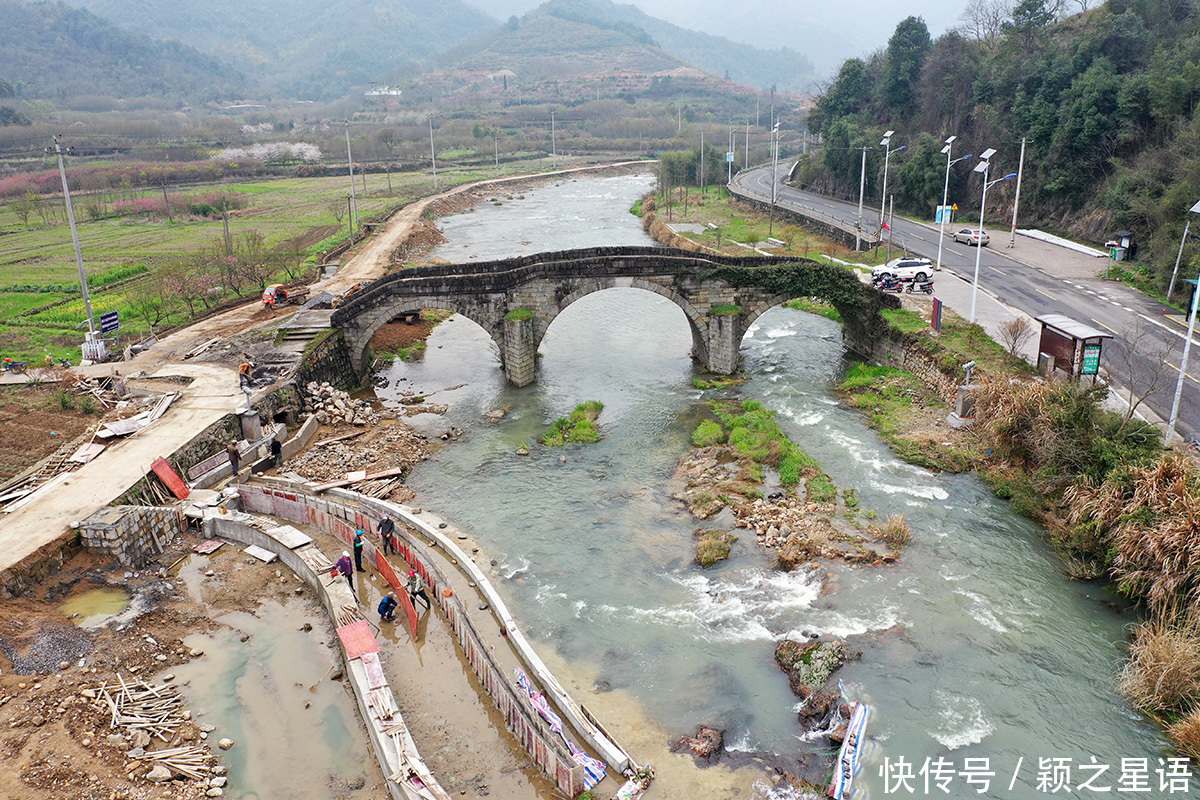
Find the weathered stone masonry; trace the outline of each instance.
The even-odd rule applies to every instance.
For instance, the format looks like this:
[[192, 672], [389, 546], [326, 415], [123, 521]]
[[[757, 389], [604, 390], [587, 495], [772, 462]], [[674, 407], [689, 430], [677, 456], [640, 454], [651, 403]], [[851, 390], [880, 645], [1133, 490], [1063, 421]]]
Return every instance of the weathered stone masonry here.
[[[761, 266], [790, 263], [798, 259], [773, 257], [731, 258], [656, 247], [619, 247], [568, 251], [474, 264], [405, 269], [377, 281], [336, 309], [330, 322], [345, 333], [347, 349], [359, 375], [366, 371], [370, 336], [398, 314], [425, 308], [440, 308], [459, 313], [480, 325], [497, 342], [508, 381], [519, 387], [535, 381], [536, 350], [556, 316], [574, 302], [594, 292], [616, 287], [639, 288], [668, 298], [684, 311], [692, 332], [694, 354], [708, 371], [730, 375], [738, 370], [740, 343], [747, 329], [764, 311], [790, 299], [752, 287], [734, 287], [722, 281], [700, 278], [707, 269], [724, 265]], [[717, 316], [710, 312], [720, 306], [737, 306], [742, 313]], [[523, 320], [505, 318], [515, 309], [525, 309], [533, 316]]]

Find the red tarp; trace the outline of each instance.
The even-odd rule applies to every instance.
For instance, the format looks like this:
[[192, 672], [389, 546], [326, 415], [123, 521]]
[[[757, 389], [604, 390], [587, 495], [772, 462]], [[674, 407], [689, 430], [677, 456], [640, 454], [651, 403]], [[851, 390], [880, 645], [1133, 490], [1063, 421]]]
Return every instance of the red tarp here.
[[396, 593], [400, 605], [407, 617], [410, 624], [413, 638], [417, 639], [418, 619], [415, 610], [401, 582], [381, 551], [375, 550], [375, 562], [377, 569]]
[[177, 475], [164, 458], [160, 457], [152, 463], [152, 470], [163, 482], [177, 498], [182, 500], [187, 498], [190, 494], [190, 490], [181, 478]]
[[380, 650], [369, 623], [365, 620], [360, 620], [337, 629], [337, 633], [347, 653], [349, 659], [359, 658], [366, 653], [375, 653]]

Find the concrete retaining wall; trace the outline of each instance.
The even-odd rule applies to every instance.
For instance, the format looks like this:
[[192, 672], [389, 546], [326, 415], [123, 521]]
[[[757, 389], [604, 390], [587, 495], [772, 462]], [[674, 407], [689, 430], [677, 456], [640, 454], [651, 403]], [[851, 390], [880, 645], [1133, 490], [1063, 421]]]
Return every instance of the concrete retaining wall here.
[[[548, 728], [482, 642], [458, 593], [444, 594], [442, 590], [451, 584], [427, 549], [431, 541], [473, 581], [527, 672], [545, 691], [547, 698], [612, 769], [623, 773], [636, 766], [626, 752], [604, 734], [566, 692], [527, 641], [488, 578], [440, 528], [441, 520], [427, 512], [418, 516], [411, 509], [344, 490], [331, 490], [318, 496], [307, 493], [303, 485], [277, 479], [269, 486], [250, 484], [238, 486], [243, 508], [316, 526], [350, 543], [357, 529], [377, 534], [377, 522], [385, 512], [394, 518], [402, 544], [400, 555], [419, 572], [430, 586], [433, 595], [454, 630], [471, 666], [503, 715], [507, 724], [541, 768], [564, 792], [573, 797], [583, 789], [583, 770], [562, 744], [561, 738]], [[371, 540], [365, 542], [365, 560], [379, 567], [390, 584], [400, 586]]]
[[[339, 647], [348, 684], [354, 695], [385, 778], [390, 796], [396, 800], [408, 800], [408, 794], [391, 776], [406, 775], [409, 769], [415, 770], [429, 790], [440, 800], [449, 800], [449, 796], [419, 759], [419, 754], [407, 733], [397, 737], [386, 735], [383, 728], [392, 722], [404, 722], [398, 711], [391, 715], [391, 720], [383, 719], [370, 700], [381, 700], [380, 692], [392, 708], [397, 706], [389, 685], [371, 687], [362, 658], [349, 658], [344, 647]], [[316, 549], [311, 543], [292, 549], [269, 534], [275, 523], [240, 512], [222, 514], [210, 508], [205, 514], [204, 531], [206, 536], [256, 546], [272, 552], [317, 594], [331, 622], [337, 627], [337, 611], [345, 606], [357, 607], [357, 602], [346, 581], [340, 577], [331, 580], [327, 575], [316, 573], [305, 559], [305, 549]]]

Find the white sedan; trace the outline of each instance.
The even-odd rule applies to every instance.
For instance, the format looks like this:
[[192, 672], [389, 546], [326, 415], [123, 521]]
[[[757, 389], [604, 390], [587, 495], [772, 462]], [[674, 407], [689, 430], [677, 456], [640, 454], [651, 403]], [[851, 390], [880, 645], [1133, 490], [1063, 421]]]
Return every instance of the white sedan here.
[[990, 236], [986, 231], [978, 229], [962, 229], [953, 233], [953, 238], [956, 243], [960, 242], [968, 245], [981, 246], [987, 246], [990, 241]]

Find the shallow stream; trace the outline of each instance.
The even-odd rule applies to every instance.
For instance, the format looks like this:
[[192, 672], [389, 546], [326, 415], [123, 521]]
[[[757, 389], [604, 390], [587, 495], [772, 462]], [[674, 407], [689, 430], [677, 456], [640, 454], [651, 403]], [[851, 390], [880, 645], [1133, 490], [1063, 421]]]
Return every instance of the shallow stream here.
[[[1154, 788], [1164, 739], [1113, 691], [1130, 618], [1102, 586], [1067, 581], [1036, 527], [996, 499], [974, 475], [936, 475], [897, 461], [856, 412], [841, 405], [832, 391], [847, 362], [836, 323], [780, 307], [762, 316], [743, 344], [748, 381], [737, 392], [776, 411], [786, 432], [822, 463], [838, 484], [856, 489], [863, 508], [906, 515], [915, 537], [898, 563], [884, 568], [833, 567], [835, 592], [827, 597], [809, 572], [777, 573], [750, 536], [738, 543], [730, 560], [706, 571], [692, 564], [694, 522], [669, 495], [669, 478], [703, 412], [703, 394], [691, 387], [690, 332], [682, 311], [662, 297], [628, 288], [589, 295], [557, 316], [540, 349], [537, 384], [517, 391], [505, 384], [495, 347], [478, 327], [458, 316], [434, 330], [422, 362], [395, 362], [384, 398], [401, 390], [438, 391], [437, 402], [451, 404], [447, 417], [417, 416], [432, 432], [456, 424], [468, 433], [412, 473], [420, 501], [474, 533], [496, 561], [496, 581], [533, 640], [579, 682], [585, 704], [600, 707], [626, 739], [660, 743], [704, 723], [726, 729], [726, 749], [796, 755], [813, 746], [799, 739], [794, 697], [771, 657], [776, 640], [801, 629], [839, 636], [886, 631], [867, 643], [863, 657], [840, 671], [851, 696], [873, 707], [862, 782], [875, 797], [895, 792], [879, 773], [906, 758], [916, 776], [910, 783], [917, 795], [977, 797], [980, 784], [957, 774], [945, 788], [923, 791], [922, 763], [944, 756], [956, 770], [985, 758], [994, 775], [983, 797], [1040, 797], [1038, 759], [1063, 758], [1112, 765], [1103, 780], [1115, 790], [1123, 759], [1146, 759]], [[457, 262], [576, 247], [649, 243], [629, 207], [650, 183], [643, 177], [568, 181], [441, 221], [450, 242], [436, 254]], [[587, 400], [602, 400], [602, 443], [514, 454], [523, 443], [533, 443], [556, 418]], [[497, 426], [481, 421], [483, 411], [511, 408]], [[684, 797], [659, 780], [654, 796]], [[1076, 767], [1067, 782], [1073, 786], [1090, 776]]]

